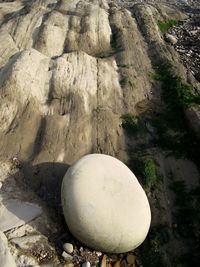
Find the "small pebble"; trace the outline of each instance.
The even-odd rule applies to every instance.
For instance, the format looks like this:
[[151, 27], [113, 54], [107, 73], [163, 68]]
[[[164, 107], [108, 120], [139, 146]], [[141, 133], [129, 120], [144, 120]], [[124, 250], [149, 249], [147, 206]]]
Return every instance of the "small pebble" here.
[[72, 256], [64, 251], [63, 250], [62, 256], [65, 261], [70, 261], [74, 258]]
[[82, 266], [83, 267], [90, 267], [90, 265], [91, 267], [90, 262], [87, 261], [83, 263]]
[[134, 264], [135, 262], [135, 256], [131, 254], [129, 254], [126, 258], [127, 262], [130, 264]]
[[63, 246], [63, 250], [68, 253], [70, 254], [74, 252], [73, 251], [74, 249], [72, 244], [70, 243], [64, 243]]

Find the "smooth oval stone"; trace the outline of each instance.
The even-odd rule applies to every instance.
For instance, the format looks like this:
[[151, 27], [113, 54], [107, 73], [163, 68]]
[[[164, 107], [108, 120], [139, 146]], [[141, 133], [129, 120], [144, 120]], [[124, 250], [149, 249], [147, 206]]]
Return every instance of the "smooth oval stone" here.
[[68, 261], [72, 261], [73, 257], [69, 254], [64, 251], [63, 250], [62, 256], [64, 260]]
[[82, 267], [90, 267], [91, 266], [90, 262], [86, 261], [88, 262], [84, 262], [82, 265]]
[[73, 249], [74, 251], [73, 246], [71, 243], [64, 243], [63, 246], [64, 251], [70, 254], [73, 253]]
[[63, 210], [66, 222], [71, 233], [79, 240], [88, 246], [99, 251], [118, 253], [126, 252], [132, 250], [140, 245], [144, 240], [149, 230], [151, 218], [151, 214], [148, 200], [145, 193], [134, 174], [130, 171], [128, 167], [120, 161], [113, 157], [101, 154], [90, 154], [77, 161], [73, 166], [69, 168], [63, 180], [61, 193]]

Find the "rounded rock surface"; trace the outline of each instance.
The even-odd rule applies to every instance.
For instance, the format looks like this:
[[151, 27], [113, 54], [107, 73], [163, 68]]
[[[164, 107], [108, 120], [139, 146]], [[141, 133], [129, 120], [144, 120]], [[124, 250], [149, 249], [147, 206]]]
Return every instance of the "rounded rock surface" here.
[[63, 246], [64, 251], [70, 254], [73, 253], [73, 249], [74, 251], [73, 246], [71, 243], [64, 243]]
[[127, 166], [117, 159], [107, 155], [99, 154], [90, 154], [83, 157], [72, 166], [68, 170], [63, 180], [61, 193], [63, 210], [66, 222], [72, 234], [79, 240], [88, 246], [99, 251], [118, 253], [126, 252], [132, 250], [140, 245], [146, 237], [150, 226], [151, 214], [148, 200], [145, 193], [134, 174], [131, 172]]
[[83, 267], [90, 267], [91, 266], [90, 262], [87, 261], [83, 263], [82, 266]]
[[73, 257], [69, 254], [64, 251], [63, 250], [62, 256], [65, 261], [72, 261]]

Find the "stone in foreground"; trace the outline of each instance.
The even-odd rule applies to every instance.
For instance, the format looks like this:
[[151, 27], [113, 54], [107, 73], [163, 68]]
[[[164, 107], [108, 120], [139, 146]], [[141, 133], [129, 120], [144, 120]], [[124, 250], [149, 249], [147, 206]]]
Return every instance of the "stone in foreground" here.
[[64, 251], [70, 254], [73, 253], [73, 249], [74, 251], [73, 246], [71, 243], [64, 243], [63, 246]]
[[62, 187], [62, 203], [65, 219], [69, 229], [76, 238], [88, 246], [99, 251], [119, 253], [126, 252], [134, 249], [140, 245], [146, 237], [150, 226], [151, 214], [148, 200], [145, 193], [134, 174], [129, 170], [127, 166], [117, 159], [107, 155], [99, 154], [90, 154], [77, 161], [67, 172], [63, 180]]

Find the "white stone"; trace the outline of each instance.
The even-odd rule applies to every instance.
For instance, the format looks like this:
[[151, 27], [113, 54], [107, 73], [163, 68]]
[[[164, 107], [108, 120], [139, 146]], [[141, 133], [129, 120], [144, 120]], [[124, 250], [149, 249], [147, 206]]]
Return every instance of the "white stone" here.
[[0, 266], [5, 267], [17, 267], [16, 263], [15, 263], [14, 259], [11, 254], [8, 247], [8, 242], [6, 237], [0, 230]]
[[64, 251], [63, 250], [62, 256], [65, 261], [70, 261], [74, 258], [72, 256]]
[[7, 200], [3, 200], [2, 204], [0, 204], [0, 230], [4, 232], [10, 230], [10, 229], [18, 227], [32, 220], [37, 217], [42, 213], [42, 209], [38, 206], [34, 204], [26, 202], [21, 201], [16, 199], [11, 199]]
[[70, 243], [64, 243], [63, 246], [64, 251], [65, 251], [70, 254], [73, 253], [73, 245]]
[[149, 230], [151, 218], [151, 214], [148, 200], [144, 191], [133, 173], [129, 170], [127, 166], [120, 161], [110, 156], [101, 154], [90, 154], [82, 158], [73, 165], [68, 171], [63, 179], [62, 188], [62, 205], [66, 222], [71, 232], [77, 239], [96, 250], [100, 251], [120, 253], [132, 250], [140, 245], [144, 240]]
[[90, 262], [87, 261], [83, 263], [82, 266], [83, 267], [90, 267], [91, 266]]

